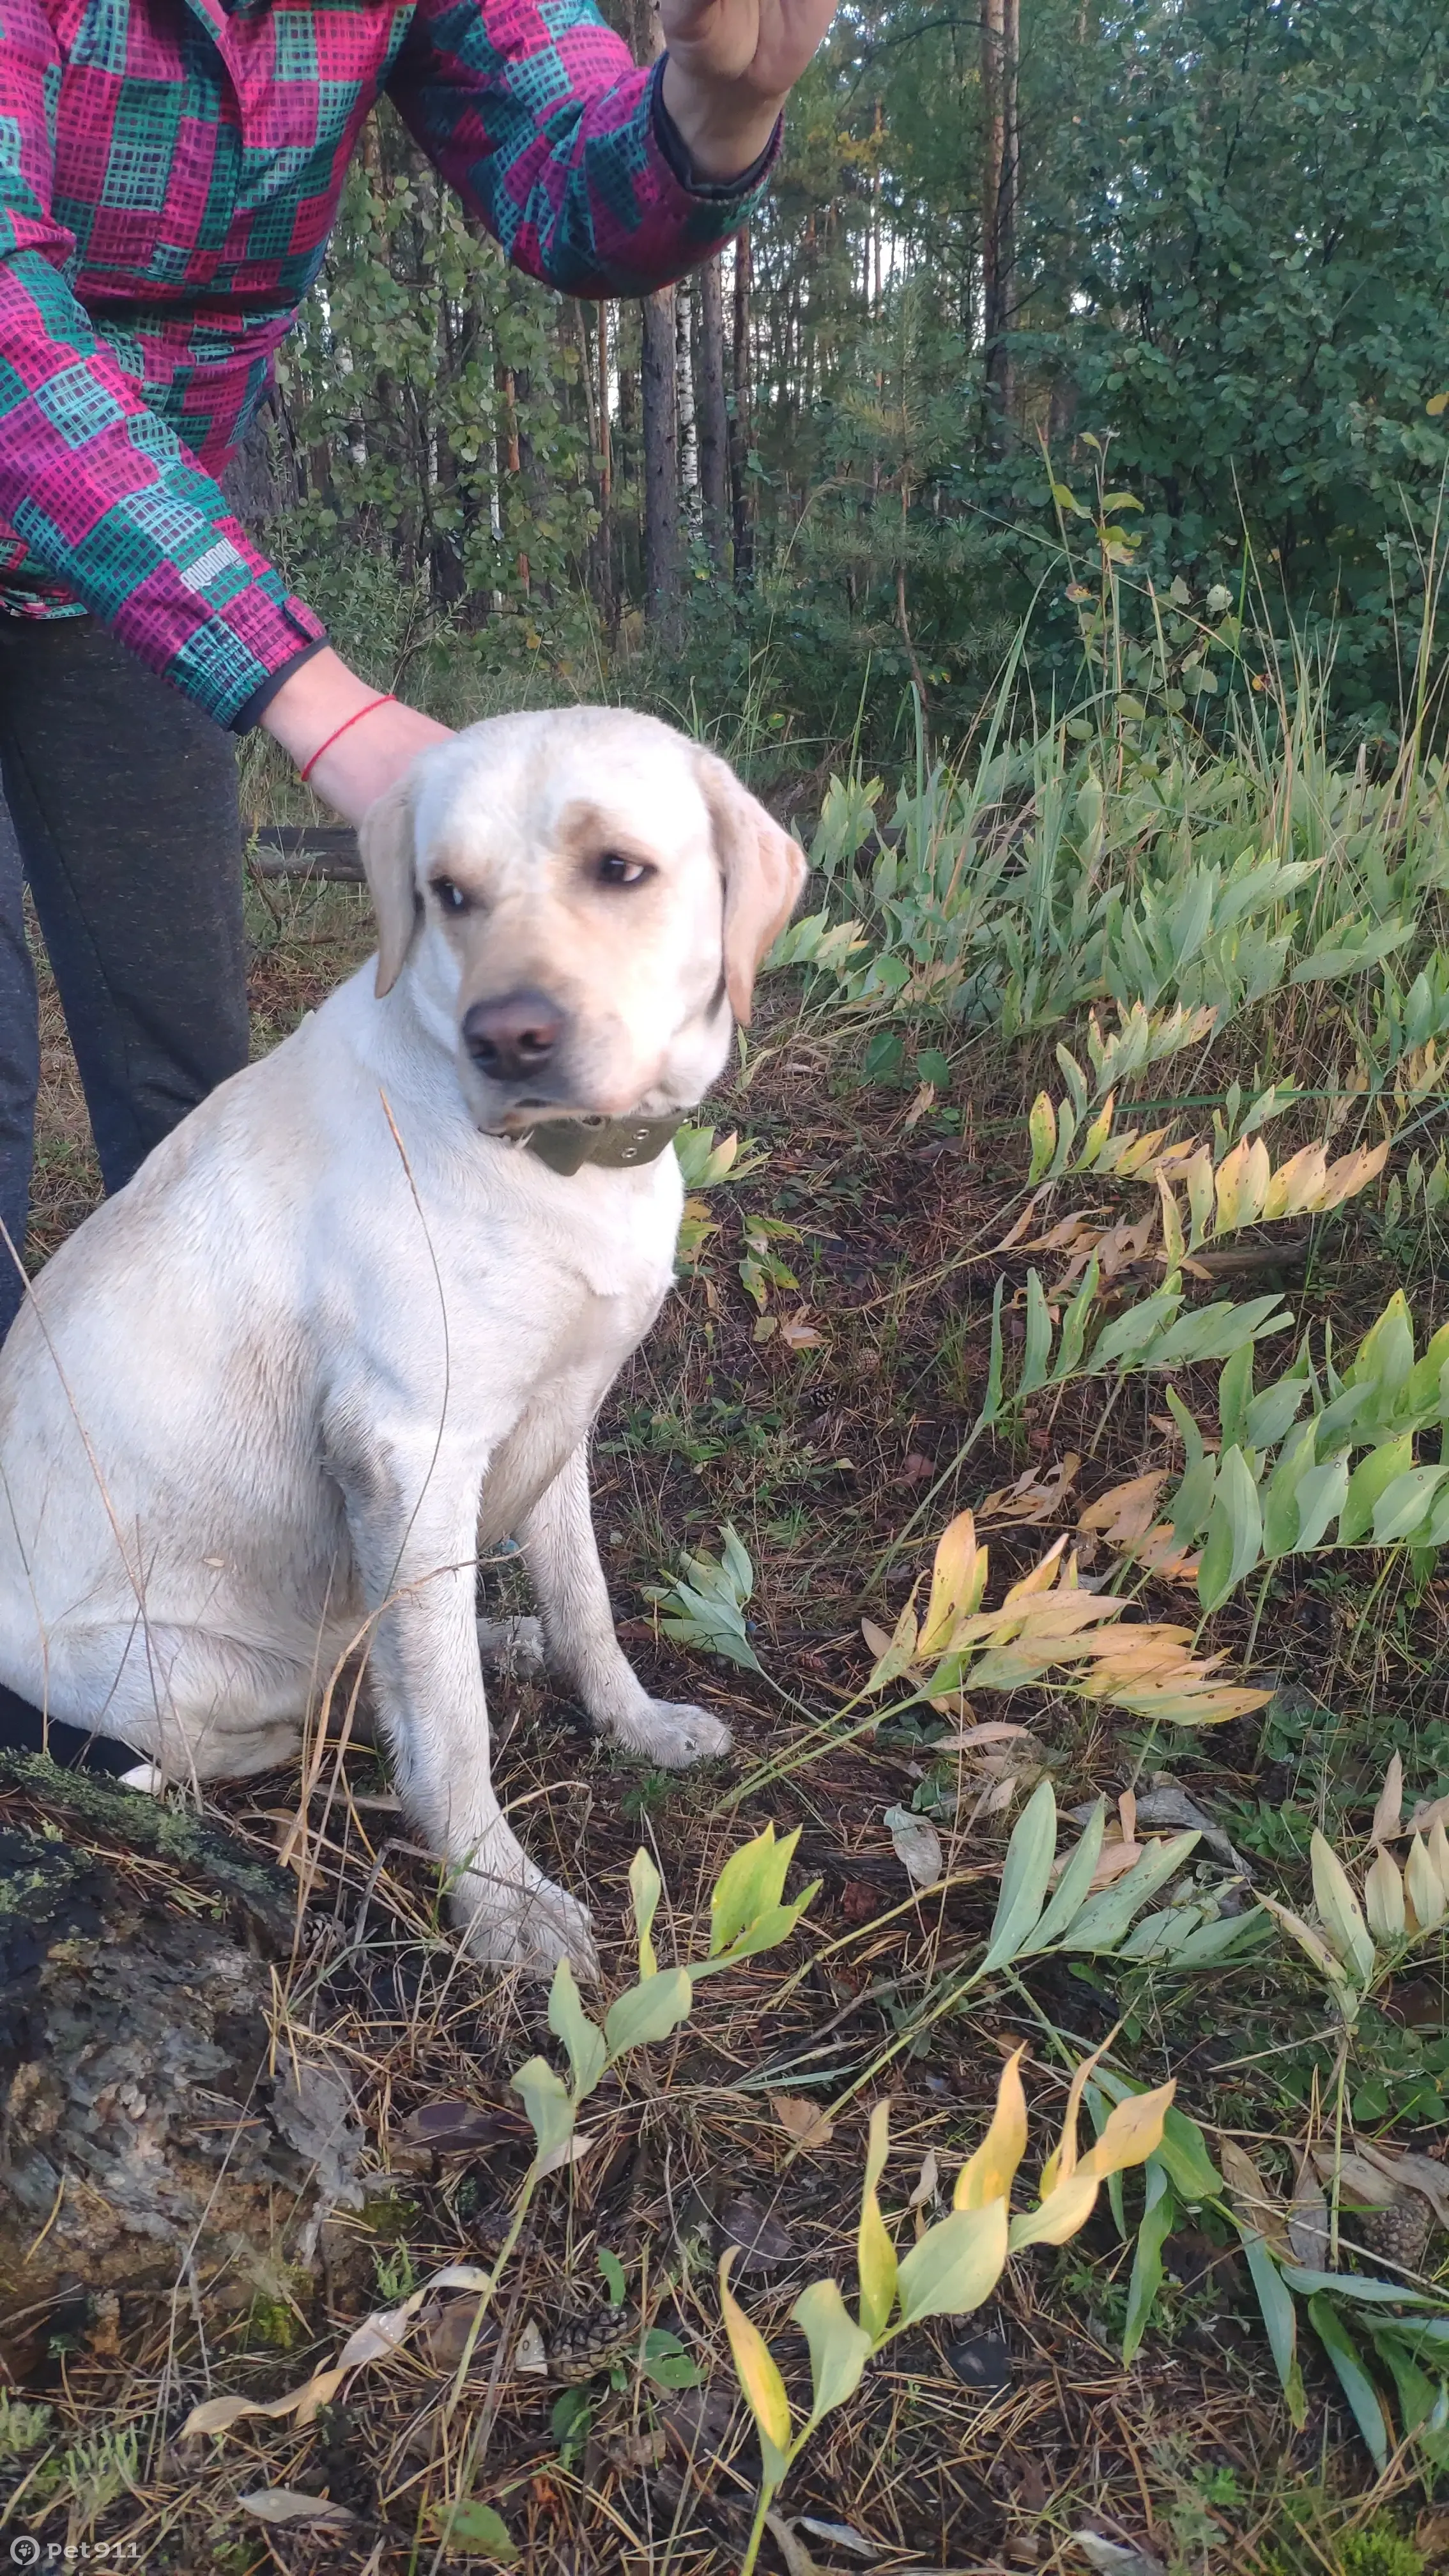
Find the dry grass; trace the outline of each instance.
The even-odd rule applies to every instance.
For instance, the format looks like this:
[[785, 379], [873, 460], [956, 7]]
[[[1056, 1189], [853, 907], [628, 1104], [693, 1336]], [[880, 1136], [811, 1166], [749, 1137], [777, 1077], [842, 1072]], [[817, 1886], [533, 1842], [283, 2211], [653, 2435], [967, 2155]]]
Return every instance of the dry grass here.
[[[31, 2523], [23, 2496], [10, 2526], [57, 2540], [127, 2542], [151, 2570], [327, 2569], [413, 2576], [441, 2564], [439, 2513], [460, 2485], [501, 2512], [530, 2571], [727, 2576], [738, 2566], [754, 2475], [719, 2324], [713, 2264], [732, 2202], [747, 2193], [785, 2230], [782, 2258], [735, 2281], [803, 2378], [785, 2312], [804, 2279], [848, 2266], [866, 2113], [854, 2099], [827, 2147], [795, 2156], [769, 2094], [833, 2100], [889, 2043], [936, 1973], [990, 1917], [1004, 1820], [945, 1827], [950, 1885], [912, 1901], [882, 1816], [921, 1776], [909, 1743], [855, 1742], [726, 1817], [723, 1777], [639, 1779], [590, 1742], [574, 1711], [524, 1681], [497, 1691], [497, 1784], [535, 1858], [593, 1904], [609, 1980], [628, 1977], [619, 1938], [631, 1852], [648, 1841], [668, 1888], [663, 1955], [700, 1941], [708, 1886], [730, 1844], [767, 1816], [801, 1831], [799, 1867], [823, 1887], [793, 1951], [703, 1988], [694, 2021], [600, 2092], [591, 2155], [544, 2190], [455, 2414], [446, 2405], [459, 2336], [443, 2302], [399, 2361], [361, 2373], [313, 2429], [245, 2423], [214, 2451], [176, 2438], [189, 2404], [212, 2392], [272, 2394], [326, 2361], [359, 2315], [448, 2261], [483, 2259], [500, 2238], [528, 2155], [506, 2078], [546, 2038], [540, 1993], [474, 1969], [438, 1934], [436, 1875], [410, 1846], [372, 1757], [354, 1751], [323, 1769], [302, 1852], [305, 1939], [278, 1976], [278, 2028], [317, 2033], [349, 2066], [369, 2140], [368, 2208], [333, 2223], [318, 2276], [290, 2282], [291, 2304], [229, 2306], [223, 2279], [189, 2299], [128, 2300], [112, 2348], [84, 2328], [24, 2364], [62, 2449], [130, 2425], [138, 2443], [134, 2484], [91, 2514], [82, 2469]], [[863, 1678], [858, 1586], [957, 1442], [982, 1381], [990, 1270], [943, 1271], [994, 1219], [1021, 1181], [1021, 1077], [980, 1050], [958, 1068], [959, 1126], [907, 1127], [905, 1096], [861, 1090], [842, 1042], [776, 1003], [747, 1084], [713, 1110], [770, 1149], [766, 1170], [715, 1206], [723, 1232], [611, 1399], [599, 1442], [595, 1508], [627, 1643], [651, 1688], [720, 1705], [750, 1769], [780, 1742], [779, 1704], [753, 1677], [686, 1662], [657, 1637], [639, 1588], [732, 1519], [756, 1562], [760, 1654], [783, 1685], [820, 1710]], [[1104, 2214], [1082, 2245], [1013, 2266], [998, 2311], [902, 2340], [792, 2478], [784, 2510], [856, 2526], [886, 2569], [1040, 2572], [1082, 2567], [1069, 2536], [1085, 2524], [1185, 2571], [1256, 2570], [1284, 2486], [1316, 2477], [1341, 2428], [1319, 2378], [1306, 2435], [1290, 2438], [1237, 2255], [1201, 2232], [1170, 2247], [1178, 2285], [1139, 2365], [1124, 2372], [1107, 2331], [1128, 2260]], [[1443, 1596], [1359, 1634], [1352, 1600], [1319, 1587], [1276, 1601], [1259, 1650], [1344, 1718], [1443, 1716]], [[1030, 2035], [1042, 2124], [1065, 2084], [1027, 1997], [1006, 1988], [877, 2080], [892, 2099], [894, 2211], [933, 2152], [945, 2177], [978, 2136], [1003, 2049]], [[588, 2431], [561, 2452], [554, 2387], [511, 2370], [514, 2332], [531, 2315], [547, 2328], [601, 2304], [600, 2247], [623, 2262], [642, 2322], [673, 2328], [706, 2370], [709, 2398], [657, 2398], [632, 2362], [596, 2386]], [[253, 896], [257, 1043], [273, 1043], [369, 948], [369, 915], [350, 890]], [[1170, 1455], [1149, 1397], [1124, 1398], [1103, 1428], [1100, 1391], [1029, 1420], [1020, 1450], [973, 1461], [971, 1493], [1071, 1446], [1087, 1457], [1086, 1493]], [[34, 1247], [52, 1249], [95, 1194], [71, 1072], [50, 997]], [[735, 1274], [741, 1209], [799, 1228], [785, 1248], [821, 1345], [761, 1341]], [[1136, 1774], [1136, 1742], [1037, 1693], [1026, 1702], [1066, 1803]], [[1170, 2062], [1195, 2113], [1256, 2129], [1263, 2104], [1214, 2071], [1227, 2045], [1212, 1997], [1174, 2007]], [[451, 2096], [500, 2113], [492, 2144], [421, 2167], [398, 2149], [410, 2113]], [[1256, 1720], [1205, 1747], [1193, 1782], [1281, 1800], [1295, 1784], [1264, 1766]], [[1100, 2041], [1116, 2009], [1103, 1987], [1052, 1968], [1033, 1980], [1034, 2003], [1074, 2042]], [[261, 2528], [237, 2500], [265, 2485], [324, 2493], [357, 2516], [341, 2535]], [[296, 1820], [293, 1772], [218, 1797], [236, 1833], [271, 1854]], [[969, 2383], [986, 2332], [1004, 2337], [1009, 2381], [994, 2394]], [[1154, 2005], [1139, 2016], [1138, 2064], [1158, 2070], [1170, 2036]], [[909, 1550], [887, 1584], [892, 1608], [924, 1559]], [[1251, 1610], [1220, 1617], [1217, 1643], [1244, 1644]], [[821, 2566], [847, 2564], [836, 2544], [813, 2540]], [[1354, 1304], [1352, 1237], [1339, 1286]], [[1051, 1532], [1020, 1536], [1022, 1565]]]

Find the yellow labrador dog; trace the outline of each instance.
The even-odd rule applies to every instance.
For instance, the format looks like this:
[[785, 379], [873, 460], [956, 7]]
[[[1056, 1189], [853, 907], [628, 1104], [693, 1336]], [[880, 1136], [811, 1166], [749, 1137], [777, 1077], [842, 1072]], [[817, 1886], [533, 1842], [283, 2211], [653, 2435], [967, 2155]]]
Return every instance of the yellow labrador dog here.
[[591, 1522], [586, 1449], [599, 1403], [668, 1293], [683, 1191], [671, 1135], [720, 1072], [760, 961], [792, 910], [805, 872], [801, 853], [720, 761], [651, 719], [595, 708], [481, 723], [428, 753], [366, 819], [361, 842], [380, 932], [380, 954], [276, 1050], [208, 1098], [54, 1257], [0, 1353], [0, 1678], [57, 1717], [119, 1738], [150, 1759], [149, 1779], [239, 1777], [285, 1759], [331, 1665], [365, 1632], [377, 1709], [407, 1812], [453, 1872], [455, 1920], [480, 1956], [535, 1967], [592, 1957], [587, 1913], [529, 1861], [495, 1800], [475, 1616], [478, 1551], [515, 1532], [525, 1548], [552, 1668], [603, 1731], [643, 1761], [681, 1766], [729, 1745], [717, 1718], [649, 1698], [617, 1644]]

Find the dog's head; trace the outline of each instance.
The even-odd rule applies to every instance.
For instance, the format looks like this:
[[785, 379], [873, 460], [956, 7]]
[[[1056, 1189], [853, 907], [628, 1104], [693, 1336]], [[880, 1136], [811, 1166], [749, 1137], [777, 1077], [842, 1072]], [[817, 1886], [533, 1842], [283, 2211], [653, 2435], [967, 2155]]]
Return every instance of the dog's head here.
[[604, 709], [576, 709], [484, 721], [425, 754], [364, 819], [359, 839], [380, 930], [376, 991], [384, 996], [406, 970], [413, 1000], [435, 1035], [456, 1049], [475, 1122], [489, 1132], [512, 1133], [548, 1116], [662, 1114], [693, 1107], [724, 1066], [733, 1018], [748, 1022], [756, 968], [791, 914], [805, 875], [803, 854], [720, 760], [653, 719]]

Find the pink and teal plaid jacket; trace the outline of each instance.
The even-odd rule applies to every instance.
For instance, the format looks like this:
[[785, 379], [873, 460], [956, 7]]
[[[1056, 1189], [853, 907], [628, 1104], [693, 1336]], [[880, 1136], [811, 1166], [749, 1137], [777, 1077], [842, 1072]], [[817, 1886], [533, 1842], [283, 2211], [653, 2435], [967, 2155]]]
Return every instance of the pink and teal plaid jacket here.
[[275, 350], [320, 269], [349, 156], [370, 106], [384, 88], [439, 169], [522, 269], [578, 296], [644, 293], [693, 267], [746, 221], [759, 185], [754, 172], [738, 191], [694, 190], [679, 173], [650, 80], [583, 0], [13, 0], [0, 0], [0, 610], [48, 616], [86, 610], [227, 726], [324, 630], [248, 542], [211, 477], [222, 469], [269, 383]]

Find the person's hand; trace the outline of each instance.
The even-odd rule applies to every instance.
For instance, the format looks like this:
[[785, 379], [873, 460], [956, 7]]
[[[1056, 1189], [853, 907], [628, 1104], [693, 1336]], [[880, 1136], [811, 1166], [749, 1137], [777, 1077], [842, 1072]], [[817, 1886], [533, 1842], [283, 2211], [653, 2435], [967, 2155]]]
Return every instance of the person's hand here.
[[766, 148], [786, 96], [817, 50], [834, 15], [834, 0], [661, 0], [661, 25], [668, 50], [663, 77], [663, 99], [700, 175], [721, 182], [742, 174]]
[[391, 699], [374, 706], [379, 692], [360, 679], [330, 648], [312, 656], [273, 696], [260, 722], [302, 770], [339, 726], [348, 728], [318, 760], [307, 783], [348, 822], [359, 823], [370, 805], [408, 769], [419, 752], [450, 736], [448, 727]]

